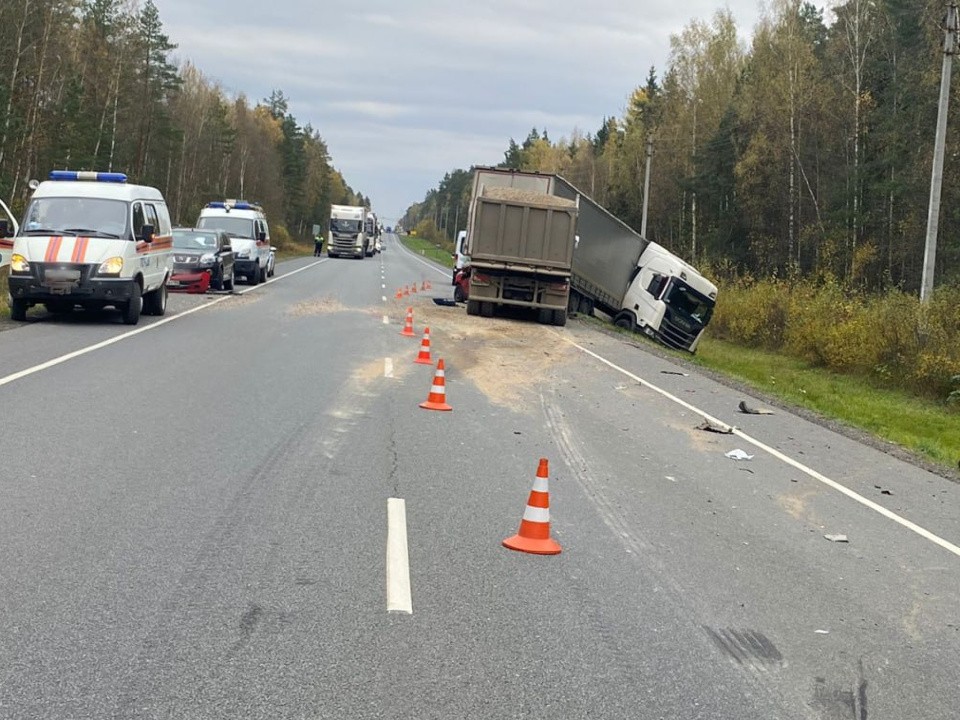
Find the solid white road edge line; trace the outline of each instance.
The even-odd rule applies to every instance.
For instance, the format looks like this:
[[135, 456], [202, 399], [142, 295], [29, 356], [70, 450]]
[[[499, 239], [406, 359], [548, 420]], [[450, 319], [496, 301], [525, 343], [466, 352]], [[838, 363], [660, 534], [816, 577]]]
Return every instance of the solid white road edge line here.
[[[36, 365], [0, 378], [0, 387], [39, 372], [145, 332], [155, 329], [176, 320], [220, 303], [229, 299], [232, 295], [224, 295], [201, 305], [181, 312], [153, 323], [100, 342], [71, 352]], [[259, 285], [249, 287], [242, 291], [235, 292], [234, 295], [241, 295], [255, 290], [268, 284], [293, 275], [326, 261], [321, 260], [271, 279]]]
[[398, 612], [412, 614], [412, 608], [405, 510], [405, 500], [397, 498], [388, 498], [387, 503], [388, 525], [386, 560], [387, 612]]
[[[803, 473], [891, 520], [960, 557], [960, 547], [931, 532], [801, 463], [734, 427], [733, 434]], [[608, 360], [560, 334], [566, 341], [585, 353], [642, 385], [711, 422], [726, 425], [724, 422]]]

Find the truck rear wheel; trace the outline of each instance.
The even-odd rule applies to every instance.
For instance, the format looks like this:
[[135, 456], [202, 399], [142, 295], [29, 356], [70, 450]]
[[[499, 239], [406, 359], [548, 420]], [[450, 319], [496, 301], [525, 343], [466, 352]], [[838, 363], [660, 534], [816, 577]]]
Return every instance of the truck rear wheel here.
[[468, 300], [466, 306], [467, 314], [475, 316], [480, 314], [480, 302], [475, 300]]
[[480, 303], [480, 316], [487, 318], [493, 317], [494, 313], [494, 302], [485, 301]]
[[559, 310], [554, 310], [552, 314], [551, 325], [562, 327], [566, 325], [567, 319], [567, 312], [561, 309]]
[[635, 331], [635, 322], [632, 316], [628, 313], [624, 313], [617, 316], [614, 322], [614, 324], [618, 327], [632, 331]]

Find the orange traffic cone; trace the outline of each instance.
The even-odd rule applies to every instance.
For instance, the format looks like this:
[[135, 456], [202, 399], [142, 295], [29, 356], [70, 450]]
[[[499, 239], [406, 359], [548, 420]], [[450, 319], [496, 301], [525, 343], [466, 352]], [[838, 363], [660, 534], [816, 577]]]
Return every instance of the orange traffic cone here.
[[395, 299], [400, 299], [403, 297], [403, 293], [402, 290], [398, 289], [396, 292], [395, 297]]
[[426, 282], [425, 280], [426, 288], [429, 289], [427, 290], [432, 289], [432, 284], [428, 279]]
[[425, 327], [419, 354], [414, 361], [415, 363], [432, 365], [432, 361], [430, 351], [430, 332], [429, 327]]
[[407, 310], [404, 328], [403, 329], [400, 334], [404, 336], [416, 337], [413, 329], [413, 311], [412, 307], [408, 307]]
[[409, 288], [408, 286], [404, 286], [403, 293], [403, 297], [408, 297], [410, 293]]
[[422, 283], [421, 291], [425, 291], [429, 289], [430, 289], [430, 287], [428, 283], [425, 279]]
[[446, 403], [445, 396], [445, 376], [444, 363], [443, 359], [439, 359], [437, 365], [432, 387], [429, 393], [428, 398], [425, 402], [419, 404], [419, 407], [426, 409], [442, 411], [451, 411], [452, 407]]
[[551, 555], [560, 554], [562, 547], [550, 537], [548, 473], [548, 459], [541, 458], [534, 483], [521, 522], [518, 534], [503, 540], [502, 544], [507, 548], [532, 554]]
[[416, 283], [413, 283], [411, 287], [411, 292], [412, 294], [416, 294], [418, 292]]

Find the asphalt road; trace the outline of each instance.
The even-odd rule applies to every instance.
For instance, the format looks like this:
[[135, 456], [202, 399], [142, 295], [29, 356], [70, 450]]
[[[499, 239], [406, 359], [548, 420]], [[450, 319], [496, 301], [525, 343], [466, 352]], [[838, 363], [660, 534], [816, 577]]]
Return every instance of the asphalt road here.
[[[0, 718], [698, 718], [854, 720], [957, 717], [960, 646], [960, 487], [788, 413], [746, 416], [735, 411], [743, 395], [577, 320], [560, 330], [514, 318], [478, 319], [429, 299], [452, 296], [448, 273], [388, 240], [383, 255], [362, 261], [305, 258], [279, 265], [276, 280], [238, 296], [172, 298], [167, 319], [146, 319], [133, 333], [114, 316], [45, 317], [0, 333]], [[515, 553], [500, 544], [517, 530], [540, 457], [549, 458], [552, 531], [564, 551], [554, 558]], [[423, 410], [435, 368], [412, 363], [429, 322], [432, 359], [445, 358], [448, 413]], [[698, 431], [703, 412], [738, 429], [734, 435]], [[401, 336], [406, 307], [413, 307], [416, 339]], [[419, 292], [397, 300], [395, 291], [416, 282]], [[724, 456], [736, 448], [754, 456], [741, 462]], [[388, 536], [388, 502], [400, 513]]]

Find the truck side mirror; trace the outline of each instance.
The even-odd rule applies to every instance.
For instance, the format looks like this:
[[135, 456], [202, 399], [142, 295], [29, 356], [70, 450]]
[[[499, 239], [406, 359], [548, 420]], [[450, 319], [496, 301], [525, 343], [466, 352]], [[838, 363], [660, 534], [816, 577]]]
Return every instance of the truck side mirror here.
[[155, 230], [154, 226], [148, 224], [144, 224], [141, 228], [141, 236], [142, 240], [149, 243], [153, 242], [153, 237]]

